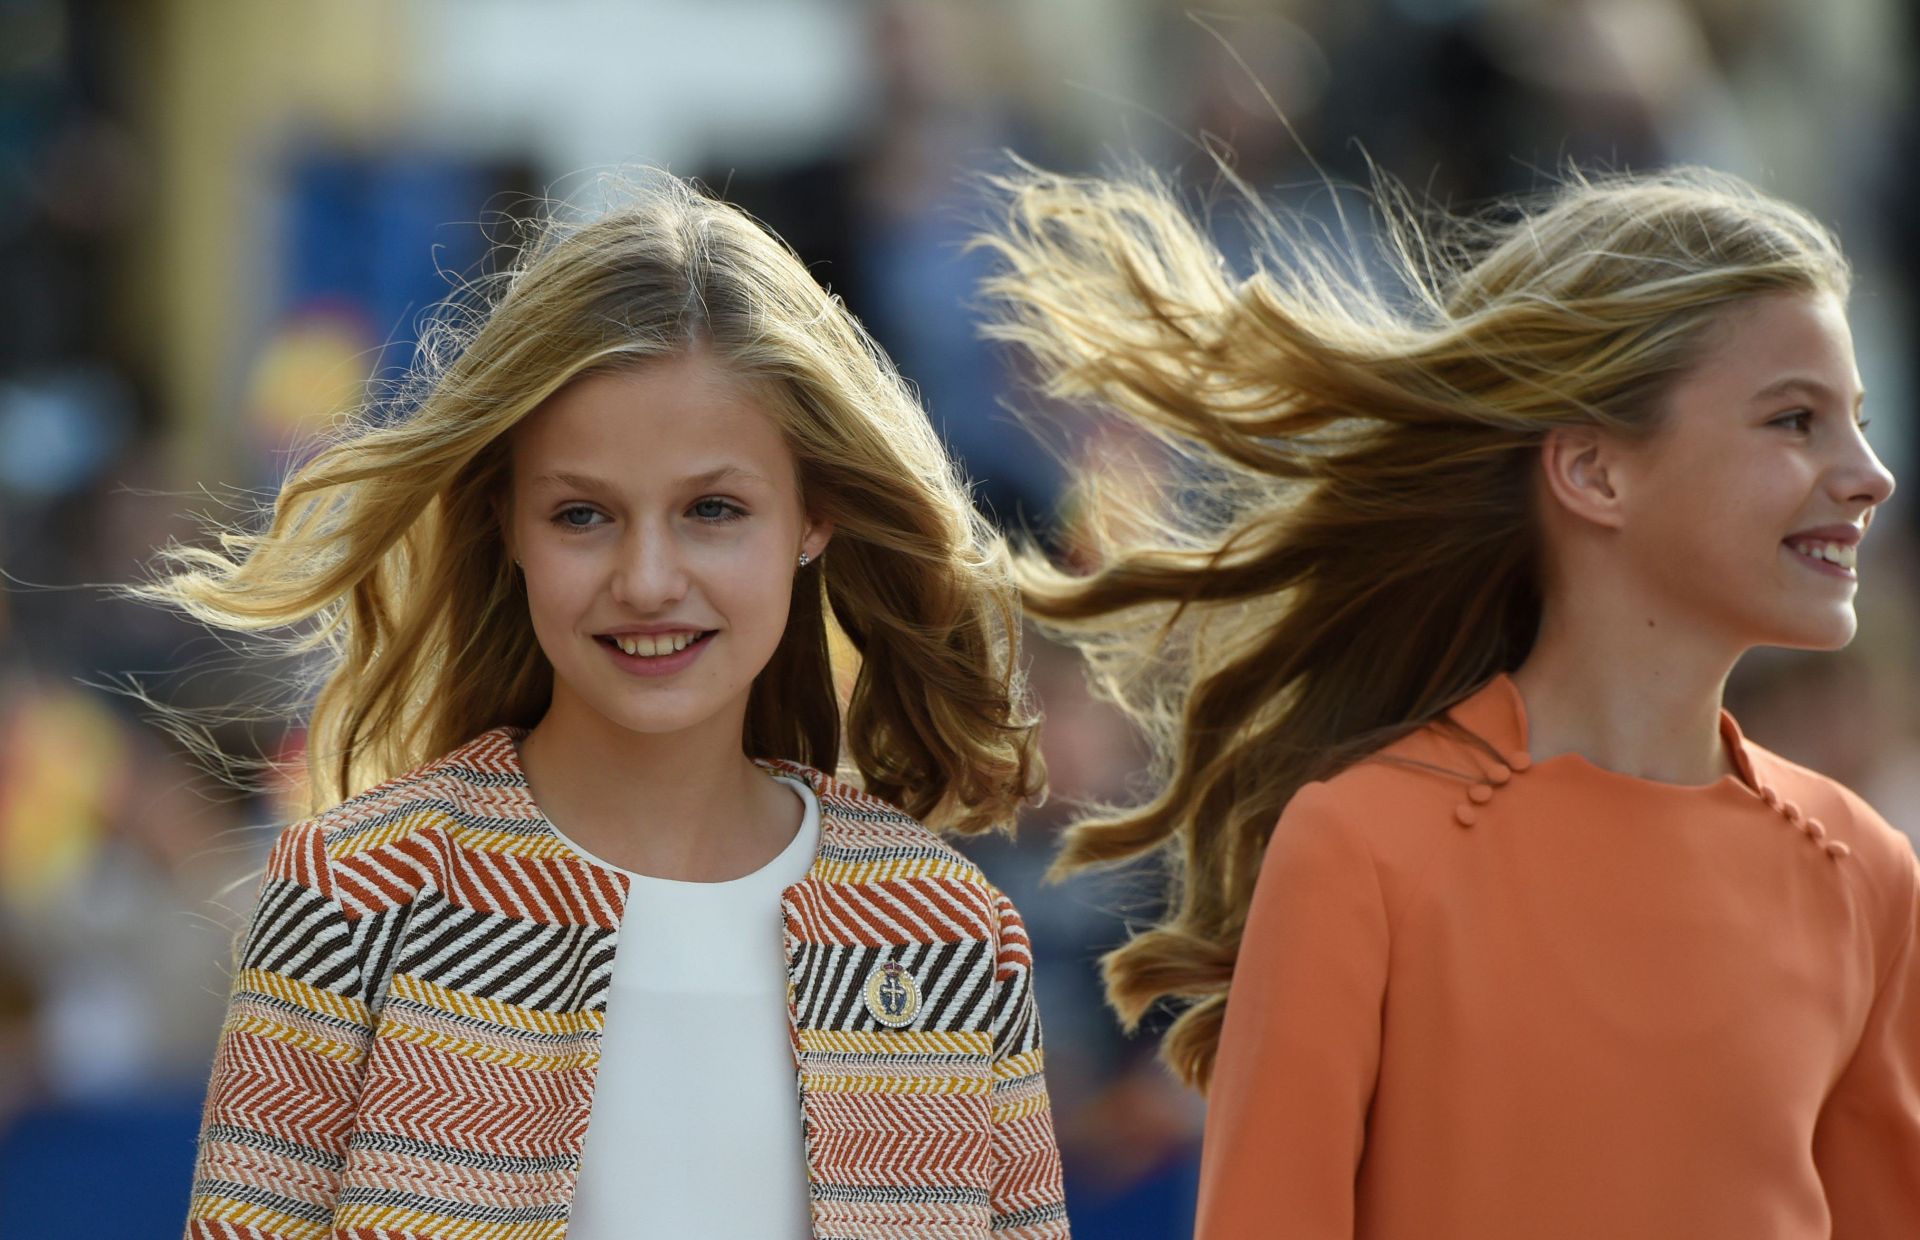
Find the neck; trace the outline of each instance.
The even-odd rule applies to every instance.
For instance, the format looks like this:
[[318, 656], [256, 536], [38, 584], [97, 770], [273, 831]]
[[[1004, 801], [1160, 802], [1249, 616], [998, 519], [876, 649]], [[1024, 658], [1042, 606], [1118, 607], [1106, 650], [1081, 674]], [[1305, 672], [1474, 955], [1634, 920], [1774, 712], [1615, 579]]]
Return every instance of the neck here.
[[572, 697], [558, 691], [547, 713], [520, 743], [520, 759], [536, 804], [564, 834], [597, 856], [634, 872], [693, 881], [717, 881], [751, 872], [785, 846], [799, 820], [799, 805], [790, 792], [768, 779], [741, 749], [741, 720], [728, 712], [693, 728], [665, 734], [640, 733], [619, 726]]
[[1512, 677], [1528, 710], [1529, 751], [1536, 760], [1572, 751], [1599, 767], [1645, 779], [1685, 785], [1707, 784], [1735, 770], [1719, 730], [1724, 685], [1739, 652], [1728, 643], [1691, 632], [1624, 592], [1594, 591], [1601, 601], [1582, 597], [1577, 607], [1549, 601], [1533, 651]]

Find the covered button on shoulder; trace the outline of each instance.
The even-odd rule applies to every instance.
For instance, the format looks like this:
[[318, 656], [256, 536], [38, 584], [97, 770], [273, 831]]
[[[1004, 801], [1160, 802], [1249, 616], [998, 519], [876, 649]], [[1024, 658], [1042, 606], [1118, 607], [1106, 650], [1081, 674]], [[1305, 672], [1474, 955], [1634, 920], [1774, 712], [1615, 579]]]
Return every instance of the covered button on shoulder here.
[[1461, 827], [1472, 827], [1478, 820], [1478, 813], [1472, 804], [1463, 803], [1456, 807], [1454, 817]]

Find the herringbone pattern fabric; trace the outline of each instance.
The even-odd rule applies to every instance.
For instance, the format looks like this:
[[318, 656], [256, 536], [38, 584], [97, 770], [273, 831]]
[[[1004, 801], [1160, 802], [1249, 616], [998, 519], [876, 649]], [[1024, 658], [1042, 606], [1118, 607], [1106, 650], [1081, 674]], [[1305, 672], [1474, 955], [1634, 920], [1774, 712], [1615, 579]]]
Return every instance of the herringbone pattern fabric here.
[[[439, 760], [284, 831], [273, 851], [235, 981], [206, 1106], [187, 1236], [228, 1240], [551, 1240], [564, 1234], [591, 1104], [611, 971], [628, 882], [584, 861], [556, 837], [533, 802], [517, 760], [518, 729], [494, 728]], [[958, 1240], [989, 1235], [1047, 1240], [1068, 1235], [1024, 928], [1015, 908], [972, 864], [902, 812], [806, 766], [766, 764], [809, 781], [820, 801], [821, 843], [814, 866], [783, 898], [793, 1032], [816, 1234], [821, 1240]], [[870, 990], [886, 983], [914, 999], [877, 1008]]]

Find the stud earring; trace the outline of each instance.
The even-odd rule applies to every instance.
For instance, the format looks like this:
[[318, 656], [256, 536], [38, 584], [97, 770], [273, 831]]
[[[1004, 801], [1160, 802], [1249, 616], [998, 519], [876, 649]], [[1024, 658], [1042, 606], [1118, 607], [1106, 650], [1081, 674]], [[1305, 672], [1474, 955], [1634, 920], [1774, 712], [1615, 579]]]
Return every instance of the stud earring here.
[[798, 566], [802, 568], [806, 567], [810, 562], [811, 558], [806, 552], [802, 551], [798, 557]]

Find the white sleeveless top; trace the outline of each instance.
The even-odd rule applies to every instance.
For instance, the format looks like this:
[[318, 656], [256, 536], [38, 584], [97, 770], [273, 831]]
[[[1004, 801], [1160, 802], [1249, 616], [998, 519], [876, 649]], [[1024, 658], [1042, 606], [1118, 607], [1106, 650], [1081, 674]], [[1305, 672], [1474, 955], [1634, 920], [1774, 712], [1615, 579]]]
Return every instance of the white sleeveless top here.
[[567, 1235], [570, 1240], [632, 1240], [695, 1236], [717, 1240], [801, 1240], [812, 1235], [804, 1143], [789, 1020], [781, 908], [782, 890], [805, 876], [817, 850], [820, 810], [813, 790], [798, 779], [773, 777], [794, 788], [806, 806], [799, 832], [777, 857], [752, 874], [719, 883], [686, 882], [641, 875], [608, 864], [560, 836], [586, 860], [627, 875], [632, 886], [619, 928], [600, 1063]]

